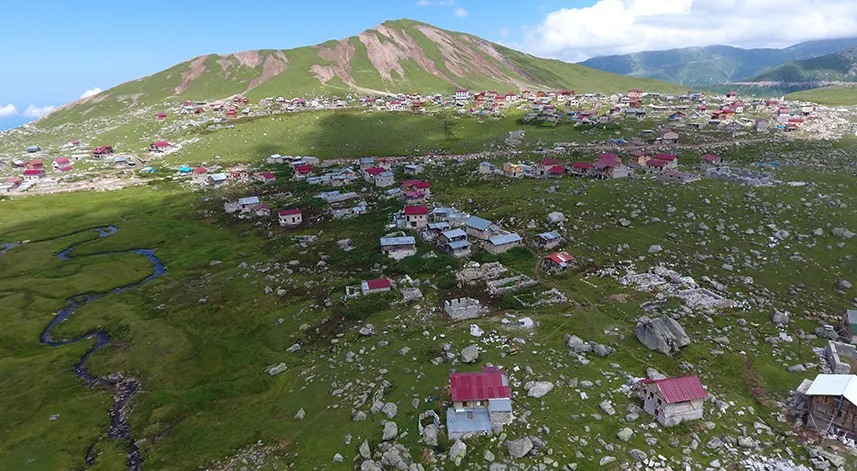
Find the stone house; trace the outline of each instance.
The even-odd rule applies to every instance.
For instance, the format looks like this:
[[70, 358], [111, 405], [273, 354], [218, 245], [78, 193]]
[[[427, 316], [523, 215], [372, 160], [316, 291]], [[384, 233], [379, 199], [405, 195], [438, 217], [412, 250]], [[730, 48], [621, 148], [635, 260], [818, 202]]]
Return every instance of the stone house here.
[[710, 154], [705, 154], [700, 157], [700, 164], [708, 166], [719, 165], [723, 164], [722, 157], [716, 155]]
[[574, 257], [565, 252], [558, 252], [545, 257], [542, 261], [542, 269], [546, 271], [564, 271], [574, 262]]
[[374, 183], [377, 176], [388, 171], [381, 167], [373, 167], [363, 171], [364, 176], [364, 180], [369, 183]]
[[405, 175], [418, 175], [424, 172], [425, 168], [422, 164], [406, 164], [403, 168]]
[[442, 250], [449, 255], [458, 258], [462, 258], [470, 256], [472, 252], [472, 245], [469, 241], [465, 240], [457, 240], [446, 243], [442, 246]]
[[663, 171], [667, 166], [667, 162], [661, 160], [655, 159], [651, 159], [646, 162], [645, 167], [645, 171], [652, 173], [659, 173]]
[[406, 228], [418, 230], [426, 228], [428, 223], [428, 207], [424, 206], [408, 206], [404, 208], [404, 212]]
[[374, 183], [376, 187], [380, 187], [382, 188], [391, 186], [395, 184], [395, 178], [393, 173], [389, 171], [385, 171], [375, 176]]
[[704, 402], [708, 395], [701, 382], [697, 376], [686, 376], [659, 380], [644, 379], [640, 382], [642, 387], [643, 407], [644, 411], [652, 415], [661, 425], [669, 427], [685, 421], [702, 419], [704, 412]]
[[698, 179], [699, 178], [689, 173], [671, 169], [666, 169], [661, 172], [657, 175], [657, 179], [663, 182], [680, 183], [684, 184]]
[[843, 330], [848, 341], [853, 344], [857, 344], [857, 310], [853, 309], [847, 309], [843, 315]]
[[482, 162], [479, 164], [478, 171], [481, 174], [493, 174], [496, 168], [496, 166], [495, 165], [490, 163], [491, 162]]
[[302, 211], [299, 209], [291, 209], [287, 210], [283, 210], [279, 211], [278, 216], [278, 221], [281, 226], [288, 227], [292, 227], [299, 226], [302, 222]]
[[247, 209], [256, 204], [259, 204], [260, 202], [259, 198], [255, 196], [251, 197], [239, 198], [238, 203], [241, 209]]
[[392, 283], [390, 279], [386, 278], [379, 278], [381, 279], [365, 280], [361, 282], [361, 291], [363, 295], [381, 292], [389, 292], [392, 288]]
[[409, 236], [407, 237], [385, 237], [380, 239], [381, 249], [382, 253], [396, 260], [400, 260], [408, 256], [415, 255], [417, 252], [415, 238]]
[[550, 169], [560, 164], [558, 160], [553, 158], [548, 159], [543, 159], [537, 162], [535, 173], [538, 178], [548, 178]]
[[493, 232], [492, 228], [493, 224], [491, 221], [474, 216], [471, 216], [465, 223], [465, 232], [470, 236], [480, 240], [488, 240]]
[[504, 253], [512, 248], [520, 246], [523, 239], [516, 233], [510, 233], [490, 237], [483, 245], [483, 247], [488, 253], [497, 254]]
[[545, 249], [543, 250], [551, 249], [557, 246], [561, 243], [562, 239], [560, 235], [555, 231], [548, 232], [542, 233], [536, 235], [535, 242], [535, 246], [540, 249]]
[[853, 439], [857, 436], [857, 375], [819, 374], [806, 391], [805, 394], [809, 400], [809, 408], [805, 422], [807, 427], [823, 433], [837, 433]]
[[588, 162], [574, 162], [568, 169], [568, 173], [573, 176], [588, 176], [592, 174], [592, 164]]
[[639, 168], [645, 166], [646, 164], [651, 158], [648, 152], [644, 151], [634, 151], [629, 154], [630, 156], [629, 163], [629, 167], [634, 168]]
[[667, 144], [674, 144], [678, 143], [679, 139], [679, 134], [671, 129], [666, 128], [661, 131], [661, 139], [662, 143]]
[[653, 158], [667, 163], [666, 168], [673, 169], [678, 166], [678, 159], [676, 155], [672, 154], [667, 154], [657, 153]]
[[455, 440], [475, 435], [490, 434], [495, 427], [511, 423], [513, 418], [510, 387], [506, 374], [495, 367], [484, 367], [480, 373], [455, 373], [450, 376], [450, 392], [453, 405], [446, 412], [447, 426], [447, 434], [450, 440]]
[[228, 179], [227, 175], [223, 173], [218, 173], [216, 174], [212, 174], [208, 175], [206, 182], [209, 186], [217, 187], [223, 185], [227, 183]]

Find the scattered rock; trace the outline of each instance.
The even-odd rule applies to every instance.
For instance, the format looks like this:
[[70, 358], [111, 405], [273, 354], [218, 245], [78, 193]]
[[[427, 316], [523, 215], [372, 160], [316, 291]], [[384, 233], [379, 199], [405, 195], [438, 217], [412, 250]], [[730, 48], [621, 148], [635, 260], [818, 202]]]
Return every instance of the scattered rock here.
[[462, 362], [467, 363], [474, 363], [478, 359], [479, 355], [479, 348], [477, 344], [472, 344], [462, 349], [460, 356]]
[[392, 440], [396, 438], [398, 434], [398, 429], [397, 424], [393, 421], [387, 421], [384, 423], [384, 427], [382, 435], [382, 441], [388, 441]]
[[549, 392], [554, 388], [554, 384], [550, 382], [540, 381], [536, 381], [534, 382], [529, 382], [525, 384], [524, 388], [527, 392], [529, 397], [539, 398], [545, 395]]
[[635, 329], [637, 338], [650, 349], [659, 351], [665, 354], [676, 352], [681, 348], [690, 344], [691, 340], [681, 325], [672, 318], [664, 316], [653, 319], [643, 316], [638, 322]]
[[457, 440], [450, 449], [449, 454], [449, 458], [454, 462], [456, 466], [459, 466], [466, 455], [467, 448], [465, 443], [460, 440]]
[[528, 454], [532, 450], [534, 446], [529, 437], [524, 437], [516, 440], [507, 441], [507, 447], [509, 455], [513, 458], [516, 459], [522, 458]]

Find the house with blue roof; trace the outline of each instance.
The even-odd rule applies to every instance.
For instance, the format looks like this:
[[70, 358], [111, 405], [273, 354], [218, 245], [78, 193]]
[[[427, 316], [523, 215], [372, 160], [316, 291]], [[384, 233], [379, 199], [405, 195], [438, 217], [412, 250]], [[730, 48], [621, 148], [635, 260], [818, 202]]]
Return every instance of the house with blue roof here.
[[498, 235], [490, 237], [483, 245], [483, 247], [488, 253], [497, 254], [504, 253], [512, 248], [520, 246], [523, 240], [521, 236], [516, 233], [509, 233], [507, 234]]
[[537, 234], [535, 242], [536, 247], [540, 249], [551, 249], [557, 246], [561, 243], [562, 239], [560, 235], [555, 231], [548, 232]]
[[458, 258], [462, 258], [470, 256], [472, 252], [472, 244], [466, 240], [457, 240], [450, 242], [446, 243], [442, 246], [442, 250], [446, 253], [454, 257]]
[[492, 227], [493, 223], [491, 221], [475, 216], [471, 216], [465, 223], [465, 230], [468, 236], [470, 236], [480, 240], [488, 240], [492, 234]]
[[380, 239], [381, 249], [382, 253], [396, 260], [400, 260], [408, 256], [415, 255], [417, 252], [415, 238], [411, 236], [405, 236], [401, 237], [385, 237]]
[[857, 344], [857, 309], [847, 309], [844, 315], [844, 330], [847, 336], [852, 344]]

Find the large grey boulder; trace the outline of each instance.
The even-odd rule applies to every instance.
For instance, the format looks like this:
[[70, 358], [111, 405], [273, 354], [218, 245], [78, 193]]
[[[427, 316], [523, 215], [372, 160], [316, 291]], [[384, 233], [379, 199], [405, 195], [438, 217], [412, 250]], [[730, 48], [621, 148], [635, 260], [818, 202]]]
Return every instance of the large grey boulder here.
[[367, 440], [364, 440], [364, 441], [360, 446], [358, 450], [360, 456], [366, 459], [370, 459], [371, 457], [371, 450]]
[[472, 344], [462, 349], [460, 356], [462, 362], [467, 363], [474, 363], [478, 359], [479, 355], [479, 348], [477, 344]]
[[540, 381], [534, 381], [525, 383], [524, 388], [527, 392], [529, 397], [539, 398], [547, 394], [554, 388], [554, 384], [550, 382]]
[[772, 322], [777, 325], [784, 325], [788, 324], [789, 320], [788, 314], [778, 310], [777, 308], [772, 311], [771, 318]]
[[548, 224], [558, 224], [563, 222], [567, 219], [566, 218], [563, 213], [559, 212], [552, 212], [547, 216], [546, 220]]
[[532, 450], [534, 446], [531, 440], [527, 437], [525, 437], [515, 440], [507, 441], [507, 447], [510, 457], [517, 459], [522, 458], [528, 454]]
[[383, 468], [375, 462], [371, 460], [365, 460], [361, 465], [360, 471], [383, 471]]
[[577, 336], [573, 335], [566, 334], [565, 339], [568, 347], [577, 353], [589, 353], [592, 349], [591, 345], [590, 345]]
[[397, 444], [384, 453], [382, 459], [381, 463], [386, 466], [403, 471], [408, 469], [412, 460], [409, 452], [407, 448], [400, 444]]
[[388, 441], [392, 440], [396, 438], [398, 434], [398, 428], [396, 423], [392, 421], [387, 421], [384, 425], [382, 436], [382, 441]]
[[397, 405], [393, 402], [389, 402], [382, 407], [381, 412], [390, 419], [393, 419], [397, 415], [398, 409]]
[[458, 439], [452, 446], [449, 453], [449, 458], [454, 462], [456, 466], [459, 466], [466, 455], [467, 448], [465, 443]]
[[854, 237], [855, 235], [856, 234], [844, 228], [835, 228], [830, 231], [833, 235], [841, 238], [850, 239]]
[[691, 340], [681, 325], [672, 318], [665, 316], [653, 319], [643, 316], [638, 322], [635, 329], [637, 338], [645, 345], [652, 350], [656, 350], [666, 354], [670, 354], [690, 344]]
[[438, 428], [434, 424], [430, 424], [424, 428], [422, 433], [424, 442], [428, 446], [436, 447], [438, 444]]

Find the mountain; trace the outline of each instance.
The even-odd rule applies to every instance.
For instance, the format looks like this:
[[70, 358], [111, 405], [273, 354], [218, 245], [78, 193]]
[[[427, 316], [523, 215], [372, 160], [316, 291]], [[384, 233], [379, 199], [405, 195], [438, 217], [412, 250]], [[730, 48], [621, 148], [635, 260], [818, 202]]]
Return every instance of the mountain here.
[[642, 52], [631, 54], [595, 57], [580, 63], [588, 67], [629, 76], [651, 78], [677, 83], [690, 87], [701, 86], [738, 80], [757, 75], [788, 62], [821, 56], [857, 46], [857, 38], [809, 41], [781, 49], [745, 49], [722, 45]]
[[387, 22], [352, 37], [289, 50], [260, 50], [229, 54], [213, 54], [200, 56], [149, 76], [123, 84], [89, 98], [74, 102], [49, 115], [46, 120], [59, 123], [85, 117], [109, 116], [171, 100], [208, 100], [243, 94], [252, 100], [274, 95], [289, 97], [315, 93], [346, 93], [351, 91], [370, 94], [393, 92], [449, 93], [457, 88], [501, 91], [528, 89], [571, 89], [589, 92], [612, 92], [638, 88], [651, 91], [679, 93], [683, 88], [654, 80], [630, 78], [556, 60], [537, 58], [468, 34], [448, 31], [427, 24], [405, 19]]
[[794, 83], [820, 81], [831, 82], [857, 82], [857, 46], [834, 53], [809, 59], [793, 61], [782, 65], [764, 73], [755, 76], [746, 80], [753, 82], [777, 82]]

